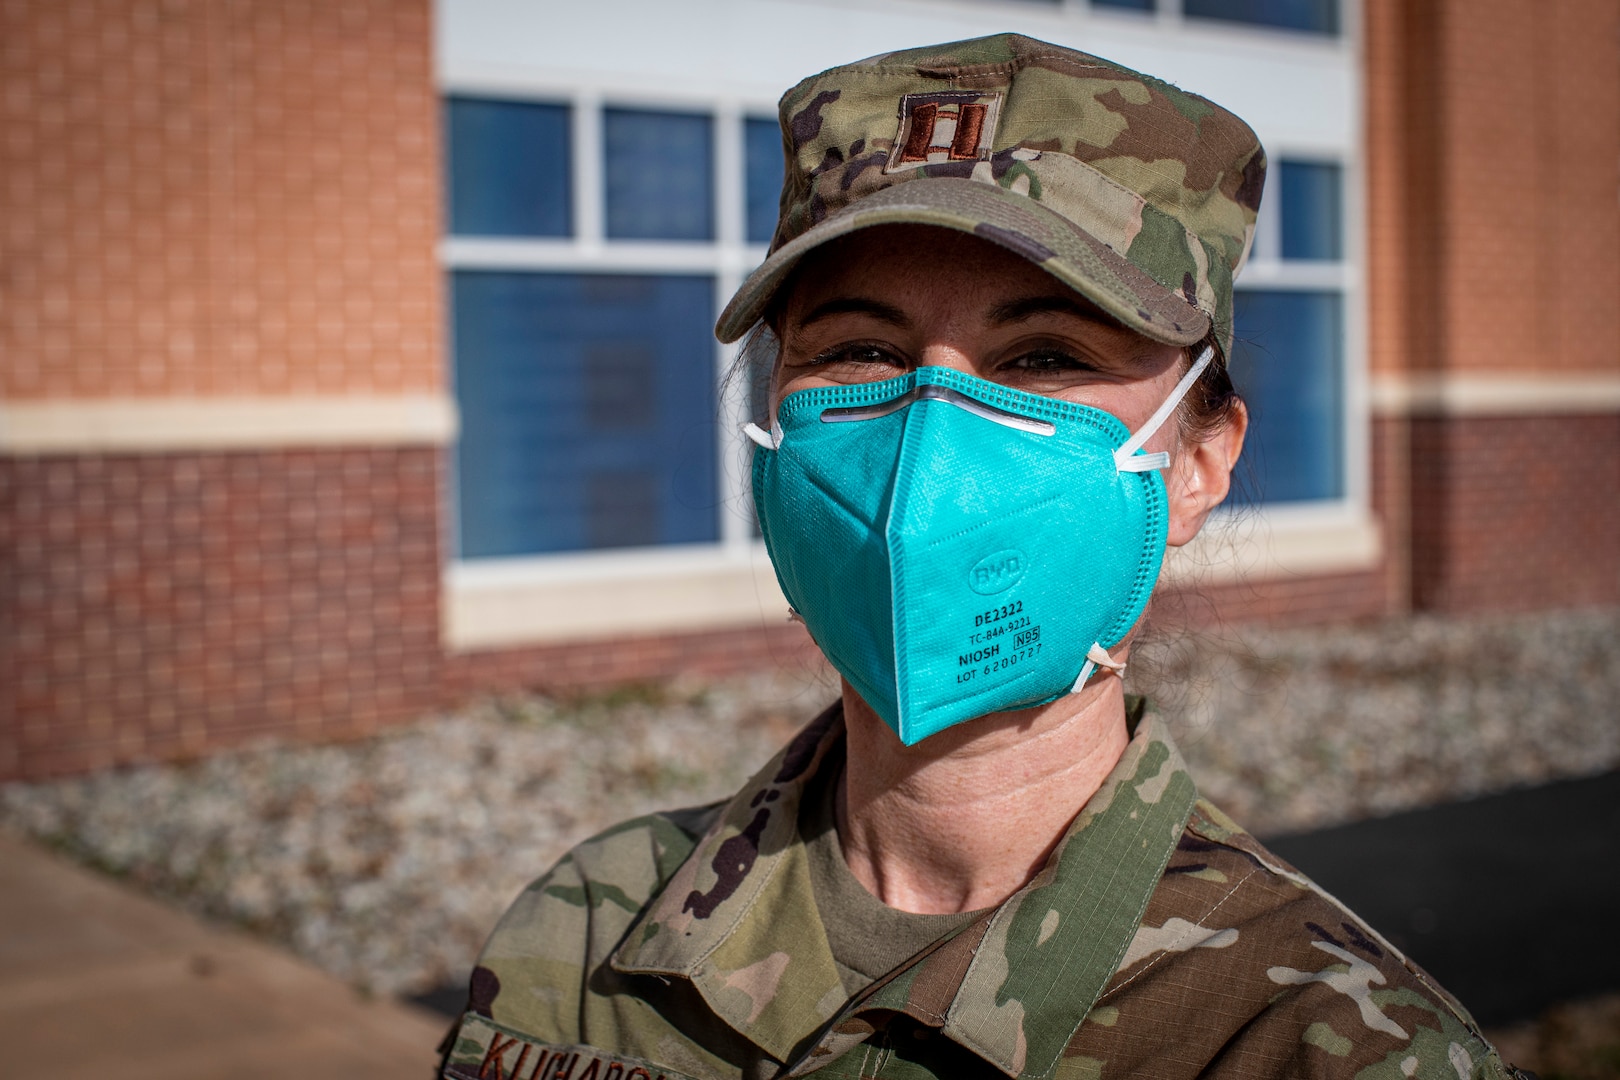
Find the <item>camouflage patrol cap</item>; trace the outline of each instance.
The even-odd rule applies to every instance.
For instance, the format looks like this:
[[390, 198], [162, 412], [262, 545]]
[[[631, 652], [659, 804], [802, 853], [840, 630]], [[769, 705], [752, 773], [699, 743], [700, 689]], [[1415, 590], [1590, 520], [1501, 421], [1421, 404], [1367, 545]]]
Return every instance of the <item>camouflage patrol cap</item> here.
[[1255, 133], [1240, 118], [1202, 98], [1103, 59], [1022, 36], [1007, 34], [880, 55], [808, 78], [784, 94], [779, 107], [787, 167], [778, 224], [767, 260], [745, 281], [722, 314], [715, 331], [725, 343], [738, 339], [762, 316], [772, 296], [804, 254], [828, 240], [871, 226], [895, 223], [927, 224], [977, 234], [1032, 260], [1132, 329], [1168, 345], [1194, 345], [1214, 328], [1224, 349], [1232, 342], [1232, 282], [1250, 248], [1265, 172], [1265, 155]]

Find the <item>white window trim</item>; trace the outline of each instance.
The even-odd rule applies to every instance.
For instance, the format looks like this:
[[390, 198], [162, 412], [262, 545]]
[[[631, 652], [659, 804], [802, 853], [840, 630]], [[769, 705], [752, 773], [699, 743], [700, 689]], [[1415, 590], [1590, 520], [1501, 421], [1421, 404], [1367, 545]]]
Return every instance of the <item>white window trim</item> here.
[[1332, 504], [1303, 504], [1221, 514], [1213, 517], [1195, 539], [1184, 548], [1168, 551], [1160, 577], [1161, 587], [1191, 587], [1257, 583], [1262, 581], [1372, 570], [1378, 566], [1384, 554], [1381, 526], [1360, 508], [1343, 502]]
[[[556, 558], [479, 559], [454, 563], [446, 570], [442, 636], [450, 652], [594, 642], [653, 635], [766, 626], [787, 620], [789, 610], [763, 544], [751, 542], [739, 553], [710, 544], [585, 553]], [[1381, 532], [1372, 520], [1355, 509], [1284, 508], [1227, 515], [1211, 522], [1188, 547], [1167, 553], [1160, 586], [1191, 588], [1362, 570], [1376, 566], [1382, 554]]]
[[[665, 95], [529, 80], [477, 80], [441, 81], [440, 94], [567, 105], [571, 110], [573, 236], [565, 238], [506, 238], [447, 236], [440, 241], [440, 258], [445, 270], [512, 270], [565, 273], [701, 274], [715, 279], [714, 311], [717, 315], [751, 269], [765, 259], [766, 246], [744, 242], [742, 118], [749, 115], [775, 115], [775, 105], [748, 98], [677, 93]], [[606, 239], [602, 171], [602, 110], [611, 108], [696, 113], [712, 117], [715, 186], [715, 239], [708, 241], [624, 241]], [[752, 517], [727, 508], [744, 474], [742, 463], [746, 442], [738, 433], [746, 418], [740, 388], [734, 387], [719, 403], [723, 436], [715, 464], [721, 501], [718, 542], [713, 545], [735, 561], [752, 545]], [[519, 560], [455, 559], [455, 565], [532, 563], [568, 567], [599, 552], [532, 555]], [[720, 388], [736, 354], [736, 346], [715, 346], [715, 385]], [[459, 531], [459, 510], [452, 504], [455, 531]], [[632, 550], [663, 553], [666, 547]]]
[[[1343, 551], [1339, 565], [1324, 565], [1322, 572], [1368, 569], [1377, 564], [1382, 552], [1365, 538], [1378, 532], [1371, 513], [1371, 427], [1365, 274], [1365, 178], [1360, 145], [1332, 157], [1313, 147], [1297, 147], [1285, 142], [1266, 145], [1275, 185], [1277, 164], [1284, 160], [1333, 162], [1341, 167], [1343, 228], [1343, 261], [1282, 260], [1280, 253], [1280, 199], [1263, 199], [1254, 249], [1235, 285], [1236, 290], [1331, 290], [1340, 293], [1345, 321], [1340, 393], [1344, 411], [1344, 494], [1339, 498], [1300, 501], [1218, 513], [1217, 517], [1257, 522], [1257, 534], [1282, 538], [1284, 561], [1277, 564], [1277, 574], [1296, 573], [1286, 566], [1312, 562], [1320, 553]], [[1258, 568], [1268, 565], [1268, 559], [1257, 553], [1240, 561]], [[1336, 529], [1348, 530], [1344, 546], [1325, 539]]]
[[561, 557], [468, 560], [452, 564], [446, 572], [442, 635], [450, 651], [594, 641], [666, 633], [755, 626], [785, 620], [789, 611], [762, 543], [747, 541], [741, 545], [691, 545], [581, 553]]

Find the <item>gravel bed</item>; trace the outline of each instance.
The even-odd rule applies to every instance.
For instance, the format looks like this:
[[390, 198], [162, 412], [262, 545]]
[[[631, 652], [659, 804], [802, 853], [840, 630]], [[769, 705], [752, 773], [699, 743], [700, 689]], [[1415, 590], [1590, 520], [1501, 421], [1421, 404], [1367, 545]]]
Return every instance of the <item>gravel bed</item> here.
[[1415, 617], [1336, 629], [1278, 630], [1249, 627], [1153, 642], [1133, 656], [1132, 682], [1160, 704], [1203, 792], [1244, 825], [1261, 836], [1291, 833], [1620, 767], [1620, 608], [1527, 616], [1462, 619]]
[[1506, 1061], [1548, 1080], [1620, 1080], [1620, 994], [1610, 994], [1591, 999], [1554, 1006], [1535, 1019], [1486, 1033]]
[[[54, 782], [0, 786], [0, 823], [205, 914], [242, 924], [375, 993], [414, 993], [464, 975], [493, 922], [514, 894], [577, 840], [618, 820], [656, 808], [707, 802], [729, 794], [835, 694], [827, 673], [797, 670], [717, 683], [638, 687], [572, 702], [526, 697], [487, 702], [341, 747], [260, 746], [190, 764], [143, 767]], [[1159, 699], [1204, 791], [1262, 834], [1293, 831], [1620, 766], [1620, 610], [1469, 621], [1415, 618], [1338, 630], [1279, 631], [1245, 628], [1150, 642], [1134, 657], [1130, 682]]]
[[183, 765], [143, 767], [48, 783], [0, 785], [0, 822], [208, 916], [237, 922], [373, 993], [410, 994], [464, 976], [496, 919], [518, 891], [577, 841], [621, 819], [669, 806], [702, 804], [729, 795], [830, 699], [833, 685], [798, 675], [702, 686], [642, 687], [566, 704], [533, 697], [486, 702], [357, 743], [329, 746], [266, 745]]

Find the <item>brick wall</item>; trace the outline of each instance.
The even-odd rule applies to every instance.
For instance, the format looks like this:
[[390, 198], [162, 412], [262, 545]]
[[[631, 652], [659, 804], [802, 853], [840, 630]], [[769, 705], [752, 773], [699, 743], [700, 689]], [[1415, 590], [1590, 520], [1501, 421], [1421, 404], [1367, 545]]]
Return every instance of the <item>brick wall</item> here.
[[1620, 9], [1615, 0], [1564, 0], [1551, 4], [1498, 0], [1447, 0], [1439, 17], [1444, 79], [1441, 89], [1444, 124], [1435, 165], [1442, 173], [1446, 257], [1441, 351], [1447, 370], [1620, 371], [1615, 335], [1608, 327], [1620, 298], [1620, 116]]
[[1188, 586], [1155, 594], [1146, 618], [1154, 633], [1184, 627], [1217, 628], [1238, 623], [1261, 621], [1280, 626], [1334, 624], [1388, 615], [1390, 611], [1385, 601], [1381, 570], [1331, 574], [1313, 574]]
[[[5, 0], [0, 18], [0, 400], [14, 406], [159, 400], [196, 411], [213, 398], [429, 396], [444, 389], [437, 90], [433, 84], [430, 0]], [[442, 449], [418, 445], [296, 450], [279, 441], [230, 453], [197, 451], [186, 441], [142, 455], [75, 452], [0, 457], [0, 777], [46, 775], [136, 760], [197, 754], [265, 734], [343, 737], [421, 713], [440, 697], [439, 605]]]
[[443, 383], [438, 242], [438, 109], [432, 77], [428, 0], [10, 0], [0, 6], [0, 246], [6, 271], [0, 276], [0, 397], [15, 399], [179, 395], [325, 393], [439, 388]]
[[1413, 357], [1431, 351], [1434, 339], [1438, 244], [1433, 208], [1441, 204], [1435, 192], [1439, 174], [1428, 165], [1438, 123], [1434, 88], [1435, 54], [1432, 19], [1421, 18], [1433, 5], [1404, 3], [1400, 0], [1363, 0], [1365, 50], [1367, 333], [1368, 364], [1374, 374], [1406, 371], [1414, 365]]
[[261, 736], [348, 737], [418, 715], [439, 701], [441, 654], [438, 638], [440, 451], [416, 449], [264, 453], [79, 456], [0, 460], [0, 643], [0, 778], [80, 771], [125, 762], [195, 755]]
[[800, 624], [786, 623], [706, 632], [637, 636], [597, 642], [483, 651], [450, 656], [445, 663], [446, 692], [452, 702], [483, 693], [530, 689], [566, 693], [683, 675], [721, 676], [819, 669], [826, 663]]
[[1414, 505], [1421, 506], [1412, 537], [1416, 605], [1422, 608], [1448, 611], [1529, 610], [1620, 603], [1620, 415], [1499, 418], [1420, 418], [1412, 424], [1411, 447]]
[[[1364, 9], [1367, 35], [1369, 362], [1375, 377], [1620, 376], [1620, 346], [1610, 324], [1620, 297], [1620, 2], [1577, 0], [1548, 5], [1512, 0], [1450, 0], [1424, 4], [1369, 0]], [[1475, 414], [1419, 408], [1414, 415], [1385, 416], [1375, 424], [1375, 500], [1391, 541], [1387, 583], [1391, 606], [1465, 612], [1615, 602], [1620, 595], [1620, 552], [1612, 508], [1620, 504], [1620, 454], [1615, 415]]]
[[1396, 0], [1368, 0], [1365, 6], [1371, 367], [1374, 372], [1617, 372], [1620, 358], [1605, 321], [1620, 300], [1620, 213], [1615, 197], [1620, 178], [1620, 6], [1612, 0], [1563, 0], [1555, 5], [1506, 0], [1454, 0], [1417, 4]]

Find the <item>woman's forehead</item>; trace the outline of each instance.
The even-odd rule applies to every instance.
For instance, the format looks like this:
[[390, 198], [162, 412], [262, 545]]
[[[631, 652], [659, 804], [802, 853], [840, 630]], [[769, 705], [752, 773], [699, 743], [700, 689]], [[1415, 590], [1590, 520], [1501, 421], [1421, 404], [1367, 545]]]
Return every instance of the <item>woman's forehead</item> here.
[[1084, 319], [1129, 332], [1086, 297], [1022, 256], [981, 237], [940, 227], [917, 225], [887, 225], [858, 231], [823, 245], [808, 255], [783, 288], [778, 309], [788, 325], [805, 326], [831, 314], [862, 311], [882, 318], [884, 308], [907, 313], [943, 308], [963, 315], [975, 313], [994, 323], [1008, 323], [1048, 314]]

